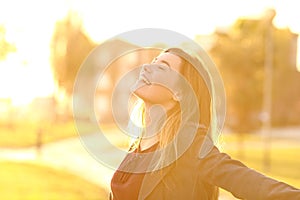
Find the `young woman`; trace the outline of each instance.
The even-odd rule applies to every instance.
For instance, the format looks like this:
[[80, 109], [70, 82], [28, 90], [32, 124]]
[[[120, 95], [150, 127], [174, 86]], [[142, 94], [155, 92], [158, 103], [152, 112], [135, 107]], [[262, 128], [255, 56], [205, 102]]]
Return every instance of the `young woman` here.
[[138, 80], [131, 90], [138, 99], [132, 114], [132, 120], [138, 118], [138, 122], [131, 122], [132, 131], [140, 131], [140, 136], [132, 145], [127, 155], [112, 178], [110, 199], [117, 200], [125, 200], [146, 199], [150, 200], [167, 199], [218, 199], [218, 188], [220, 187], [232, 193], [235, 197], [243, 199], [273, 199], [300, 199], [300, 190], [289, 185], [267, 177], [247, 167], [239, 161], [231, 159], [228, 155], [220, 152], [217, 147], [218, 118], [216, 114], [213, 83], [211, 78], [201, 61], [182, 50], [177, 48], [172, 48], [163, 52], [154, 59], [152, 63], [143, 65]]

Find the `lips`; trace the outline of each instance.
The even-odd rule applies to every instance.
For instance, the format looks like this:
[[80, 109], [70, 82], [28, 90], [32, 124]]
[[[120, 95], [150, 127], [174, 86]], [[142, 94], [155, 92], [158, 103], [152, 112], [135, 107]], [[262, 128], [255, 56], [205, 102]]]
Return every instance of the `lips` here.
[[137, 90], [137, 89], [147, 85], [147, 86], [151, 85], [151, 83], [149, 79], [142, 73], [141, 73], [138, 78], [134, 85], [130, 88], [131, 92], [133, 92]]
[[148, 85], [151, 85], [151, 83], [147, 77], [143, 74], [141, 75], [140, 75], [139, 79], [143, 81]]

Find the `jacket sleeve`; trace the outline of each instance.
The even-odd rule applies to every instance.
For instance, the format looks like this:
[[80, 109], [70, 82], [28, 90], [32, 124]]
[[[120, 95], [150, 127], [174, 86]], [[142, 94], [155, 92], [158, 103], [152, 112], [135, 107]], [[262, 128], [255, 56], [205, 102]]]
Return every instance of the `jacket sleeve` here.
[[219, 152], [219, 150], [214, 146], [209, 153], [204, 157], [199, 159], [199, 168], [199, 173], [203, 180], [213, 185], [215, 185], [228, 191], [232, 193], [236, 197], [241, 199], [258, 200], [287, 200], [285, 199], [294, 200], [300, 200], [300, 190], [293, 187], [285, 183], [275, 180], [264, 175], [256, 171], [249, 168], [242, 163], [236, 160], [230, 158], [227, 154]]

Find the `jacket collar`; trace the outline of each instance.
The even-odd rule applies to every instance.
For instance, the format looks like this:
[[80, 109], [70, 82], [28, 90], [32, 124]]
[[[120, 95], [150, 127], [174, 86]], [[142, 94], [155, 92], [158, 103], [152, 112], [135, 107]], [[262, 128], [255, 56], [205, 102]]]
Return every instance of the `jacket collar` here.
[[[199, 130], [197, 126], [192, 126], [194, 125], [186, 124], [182, 132], [181, 130], [176, 137], [177, 137], [177, 141], [176, 145], [178, 150], [177, 155], [173, 155], [171, 150], [169, 151], [171, 147], [168, 144], [168, 148], [164, 149], [165, 152], [165, 150], [169, 152], [168, 155], [169, 160], [167, 161], [169, 164], [161, 169], [154, 171], [153, 170], [153, 166], [157, 163], [158, 159], [162, 152], [158, 150], [154, 153], [152, 158], [148, 166], [148, 172], [145, 174], [144, 179], [141, 186], [138, 199], [144, 199], [151, 194], [151, 193], [155, 188], [170, 171], [171, 169], [175, 167], [176, 163], [175, 162], [186, 150], [190, 148], [195, 139], [196, 133]], [[206, 155], [210, 148], [206, 149], [205, 147], [204, 150], [204, 155]]]

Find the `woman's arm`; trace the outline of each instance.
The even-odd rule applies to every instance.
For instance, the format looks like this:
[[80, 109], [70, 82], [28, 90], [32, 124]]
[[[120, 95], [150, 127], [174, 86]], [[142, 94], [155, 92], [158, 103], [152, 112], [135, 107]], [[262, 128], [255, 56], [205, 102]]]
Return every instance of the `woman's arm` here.
[[211, 151], [203, 158], [199, 158], [200, 176], [206, 181], [211, 184], [215, 185], [224, 189], [232, 193], [236, 197], [242, 199], [265, 200], [278, 200], [276, 199], [300, 200], [300, 190], [293, 187], [285, 183], [275, 180], [264, 175], [256, 171], [249, 168], [242, 163], [236, 160], [231, 159], [227, 154], [219, 152], [219, 150], [214, 146]]

